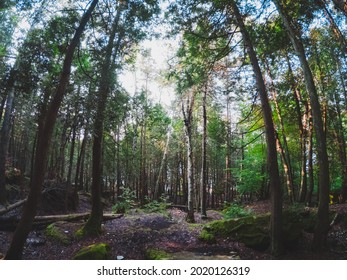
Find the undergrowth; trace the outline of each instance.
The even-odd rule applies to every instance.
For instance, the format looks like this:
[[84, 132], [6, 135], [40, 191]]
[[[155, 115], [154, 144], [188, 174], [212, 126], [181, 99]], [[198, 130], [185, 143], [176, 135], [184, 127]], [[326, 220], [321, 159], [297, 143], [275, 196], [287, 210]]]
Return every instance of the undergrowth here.
[[238, 204], [234, 203], [234, 204], [227, 205], [222, 212], [224, 218], [227, 219], [231, 219], [235, 218], [246, 217], [252, 215], [253, 215], [253, 211], [250, 209], [246, 209], [242, 206]]

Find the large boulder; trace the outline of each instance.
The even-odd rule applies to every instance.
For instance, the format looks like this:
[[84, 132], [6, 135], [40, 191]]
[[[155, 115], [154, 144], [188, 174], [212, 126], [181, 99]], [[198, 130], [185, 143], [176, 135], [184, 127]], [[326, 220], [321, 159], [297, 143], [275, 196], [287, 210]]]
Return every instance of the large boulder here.
[[[216, 242], [218, 237], [224, 238], [228, 237], [243, 243], [248, 247], [262, 251], [267, 249], [270, 245], [270, 213], [260, 215], [232, 219], [215, 221], [206, 225], [199, 236], [200, 240], [210, 243]], [[317, 217], [317, 212], [310, 209], [296, 209], [294, 210], [286, 210], [283, 212], [282, 225], [284, 243], [288, 248], [296, 245], [304, 232], [313, 233]], [[332, 213], [331, 218], [334, 217]]]
[[200, 236], [200, 240], [205, 240], [210, 243], [214, 241], [214, 237], [230, 237], [245, 244], [247, 246], [256, 249], [261, 250], [265, 250], [269, 245], [270, 242], [269, 229], [270, 214], [265, 214], [265, 215], [251, 216], [240, 218], [225, 220], [221, 220], [215, 221], [205, 226]]

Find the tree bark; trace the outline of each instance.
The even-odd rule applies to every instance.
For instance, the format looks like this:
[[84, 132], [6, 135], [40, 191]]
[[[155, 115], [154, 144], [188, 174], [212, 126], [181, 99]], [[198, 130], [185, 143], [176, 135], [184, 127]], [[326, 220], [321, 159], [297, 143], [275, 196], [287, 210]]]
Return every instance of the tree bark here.
[[267, 147], [267, 161], [270, 181], [272, 209], [271, 210], [271, 251], [272, 255], [277, 256], [281, 254], [283, 249], [282, 238], [282, 196], [280, 179], [278, 165], [277, 161], [276, 142], [274, 125], [272, 117], [272, 112], [267, 93], [265, 84], [259, 64], [259, 62], [247, 29], [243, 21], [243, 18], [235, 1], [231, 1], [231, 6], [238, 26], [241, 32], [246, 49], [251, 62], [262, 106], [262, 111], [265, 127]]
[[208, 183], [207, 170], [207, 107], [207, 90], [208, 86], [207, 83], [203, 91], [203, 101], [202, 105], [203, 117], [203, 125], [202, 146], [202, 153], [201, 151], [202, 156], [201, 171], [200, 194], [200, 213], [202, 218], [207, 218], [206, 203], [206, 191]]
[[21, 259], [24, 245], [31, 228], [37, 210], [37, 206], [40, 199], [46, 166], [47, 157], [52, 134], [58, 111], [61, 103], [65, 94], [66, 88], [69, 81], [71, 71], [71, 67], [75, 50], [79, 43], [81, 37], [86, 25], [89, 20], [94, 9], [98, 2], [98, 0], [93, 0], [88, 9], [84, 14], [66, 52], [62, 70], [58, 86], [50, 104], [44, 117], [44, 122], [39, 126], [37, 144], [35, 155], [35, 161], [33, 171], [33, 176], [30, 182], [30, 191], [27, 203], [24, 208], [23, 214], [14, 234], [9, 248], [5, 257], [5, 259]]
[[186, 142], [187, 154], [187, 184], [188, 188], [187, 193], [188, 197], [187, 198], [188, 212], [186, 218], [187, 222], [193, 223], [195, 222], [194, 213], [194, 187], [195, 189], [194, 176], [193, 150], [192, 141], [192, 123], [193, 119], [192, 112], [194, 104], [195, 99], [193, 91], [188, 93], [188, 94], [186, 107], [184, 104], [184, 102], [182, 99], [182, 111], [184, 119], [185, 129]]

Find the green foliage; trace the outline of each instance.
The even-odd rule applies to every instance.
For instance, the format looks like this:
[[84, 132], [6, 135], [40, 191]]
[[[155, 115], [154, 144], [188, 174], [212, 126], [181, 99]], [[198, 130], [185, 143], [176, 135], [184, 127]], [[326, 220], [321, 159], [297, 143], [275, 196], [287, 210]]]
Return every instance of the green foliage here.
[[151, 201], [147, 198], [148, 203], [147, 203], [143, 206], [143, 210], [148, 213], [152, 213], [157, 212], [161, 213], [165, 212], [169, 204], [166, 201], [166, 197], [163, 193], [162, 195], [157, 202], [157, 200], [151, 200]]
[[122, 194], [118, 197], [118, 200], [116, 204], [112, 206], [112, 211], [115, 213], [125, 213], [130, 209], [136, 198], [136, 196], [135, 192], [126, 187], [122, 187], [121, 190]]
[[225, 208], [222, 212], [225, 219], [229, 219], [243, 217], [249, 216], [253, 214], [253, 211], [250, 209], [245, 209], [240, 205], [234, 203], [229, 206]]

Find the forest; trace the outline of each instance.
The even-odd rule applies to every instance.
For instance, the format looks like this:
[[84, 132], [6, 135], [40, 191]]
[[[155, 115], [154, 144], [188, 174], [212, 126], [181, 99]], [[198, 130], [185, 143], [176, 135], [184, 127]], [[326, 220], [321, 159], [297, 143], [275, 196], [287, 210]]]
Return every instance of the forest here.
[[19, 259], [347, 259], [347, 150], [347, 2], [342, 0], [98, 0], [31, 0], [0, 0], [0, 259], [10, 260]]

